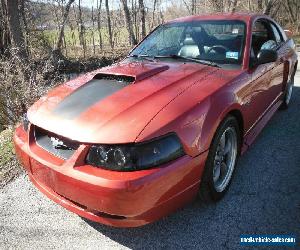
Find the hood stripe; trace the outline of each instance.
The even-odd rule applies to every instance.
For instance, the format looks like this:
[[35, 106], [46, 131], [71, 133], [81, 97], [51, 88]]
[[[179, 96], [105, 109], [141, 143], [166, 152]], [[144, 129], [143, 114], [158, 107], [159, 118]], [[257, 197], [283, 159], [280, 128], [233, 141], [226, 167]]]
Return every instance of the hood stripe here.
[[94, 104], [111, 95], [128, 85], [128, 82], [122, 82], [114, 80], [100, 79], [92, 79], [92, 80], [83, 85], [77, 89], [68, 96], [57, 105], [53, 111], [54, 114], [69, 119], [74, 119], [80, 115], [83, 112]]

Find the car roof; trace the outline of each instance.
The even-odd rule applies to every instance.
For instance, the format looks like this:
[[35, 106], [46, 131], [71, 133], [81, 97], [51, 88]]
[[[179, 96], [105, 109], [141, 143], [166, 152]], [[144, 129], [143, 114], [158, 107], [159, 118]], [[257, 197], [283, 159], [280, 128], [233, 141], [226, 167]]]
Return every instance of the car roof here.
[[250, 13], [236, 12], [234, 13], [215, 13], [199, 15], [188, 16], [179, 18], [166, 22], [167, 23], [189, 22], [191, 21], [210, 20], [240, 20], [246, 22], [257, 17], [262, 17], [266, 18], [268, 16], [264, 15], [255, 13]]

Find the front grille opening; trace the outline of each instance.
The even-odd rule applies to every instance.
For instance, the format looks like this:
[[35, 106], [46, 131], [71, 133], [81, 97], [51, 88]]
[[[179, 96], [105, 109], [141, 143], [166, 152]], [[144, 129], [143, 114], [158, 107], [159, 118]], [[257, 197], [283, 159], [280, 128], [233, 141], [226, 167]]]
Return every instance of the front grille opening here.
[[93, 79], [104, 80], [110, 80], [110, 81], [112, 80], [125, 83], [128, 84], [130, 84], [134, 82], [135, 80], [135, 78], [131, 76], [121, 75], [102, 74], [98, 74], [94, 76]]
[[124, 216], [115, 215], [109, 214], [95, 210], [87, 208], [87, 207], [81, 204], [63, 196], [65, 199], [77, 206], [97, 216], [105, 218], [115, 219], [119, 220], [126, 219], [126, 217]]
[[36, 126], [34, 128], [34, 136], [36, 144], [40, 147], [59, 158], [66, 160], [70, 158], [78, 148], [79, 147], [79, 143], [60, 136], [45, 130]]
[[91, 211], [94, 215], [105, 218], [120, 220], [126, 219], [126, 217], [125, 216], [113, 215], [102, 212], [97, 211], [93, 210], [94, 211]]

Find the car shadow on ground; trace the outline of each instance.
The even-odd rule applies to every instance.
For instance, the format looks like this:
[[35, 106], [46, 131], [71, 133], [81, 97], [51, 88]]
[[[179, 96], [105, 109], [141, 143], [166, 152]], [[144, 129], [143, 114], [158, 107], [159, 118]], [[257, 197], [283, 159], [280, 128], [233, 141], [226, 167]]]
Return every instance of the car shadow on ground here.
[[299, 228], [300, 220], [300, 186], [299, 182], [300, 170], [300, 86], [295, 86], [291, 103], [289, 109], [284, 111], [278, 111], [261, 133], [255, 142], [240, 160], [231, 186], [224, 199], [217, 204], [204, 204], [196, 201], [175, 213], [154, 223], [138, 228], [125, 229], [108, 227], [85, 219], [86, 223], [102, 234], [123, 245], [132, 249], [145, 248], [179, 248], [218, 249], [239, 249], [240, 234], [295, 234], [299, 240], [300, 232]]

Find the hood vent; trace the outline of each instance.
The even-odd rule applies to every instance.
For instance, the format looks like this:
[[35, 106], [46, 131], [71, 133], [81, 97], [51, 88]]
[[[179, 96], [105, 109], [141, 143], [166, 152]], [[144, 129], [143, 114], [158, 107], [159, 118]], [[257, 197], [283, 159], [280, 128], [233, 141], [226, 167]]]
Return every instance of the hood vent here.
[[134, 82], [135, 81], [135, 77], [123, 75], [119, 75], [105, 74], [98, 74], [94, 76], [93, 79], [101, 80], [105, 80], [121, 82], [125, 84], [130, 84]]

